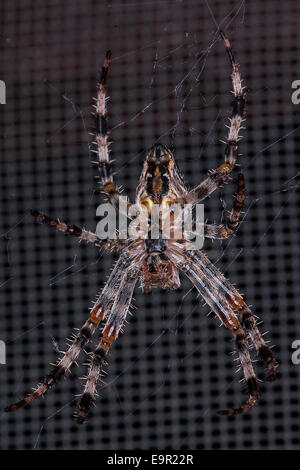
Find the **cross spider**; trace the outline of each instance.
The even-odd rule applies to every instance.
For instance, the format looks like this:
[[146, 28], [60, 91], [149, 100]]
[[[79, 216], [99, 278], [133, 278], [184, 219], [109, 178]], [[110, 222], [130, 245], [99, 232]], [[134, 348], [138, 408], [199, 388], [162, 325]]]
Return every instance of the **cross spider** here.
[[[260, 359], [264, 361], [268, 369], [268, 380], [272, 381], [275, 377], [277, 364], [257, 327], [255, 318], [237, 290], [209, 260], [203, 252], [187, 250], [182, 239], [152, 239], [102, 240], [94, 233], [46, 216], [37, 211], [31, 211], [34, 217], [58, 230], [99, 247], [112, 251], [122, 252], [112, 271], [106, 284], [98, 296], [88, 319], [73, 338], [67, 350], [54, 366], [52, 370], [38, 385], [34, 391], [22, 400], [8, 407], [5, 411], [11, 411], [19, 408], [42, 396], [64, 376], [89, 341], [101, 322], [105, 322], [99, 343], [90, 357], [89, 369], [84, 388], [76, 413], [78, 423], [84, 423], [91, 406], [95, 401], [97, 383], [102, 373], [111, 345], [117, 338], [125, 321], [131, 302], [136, 283], [140, 279], [143, 292], [149, 292], [153, 286], [174, 289], [180, 287], [179, 271], [183, 272], [190, 280], [206, 303], [221, 321], [234, 335], [236, 348], [247, 385], [249, 397], [239, 408], [219, 411], [224, 415], [240, 414], [254, 405], [259, 396], [259, 390], [249, 351], [249, 344], [248, 340], [252, 342]], [[229, 57], [232, 69], [231, 76], [234, 96], [228, 136], [225, 148], [225, 161], [215, 170], [210, 171], [207, 178], [190, 192], [183, 181], [172, 154], [164, 145], [157, 144], [147, 153], [136, 194], [136, 201], [146, 207], [149, 214], [154, 203], [176, 203], [194, 205], [203, 200], [228, 181], [238, 157], [239, 132], [242, 126], [245, 101], [245, 96], [238, 65], [235, 61], [230, 44], [224, 33], [220, 33]], [[102, 188], [108, 200], [117, 209], [121, 190], [115, 185], [110, 161], [107, 122], [107, 111], [106, 82], [111, 53], [107, 52], [102, 69], [95, 108], [96, 131], [95, 142]], [[237, 227], [244, 202], [244, 180], [241, 174], [238, 180], [238, 188], [231, 211], [224, 225], [204, 224], [204, 236], [213, 239], [225, 239], [232, 235]]]

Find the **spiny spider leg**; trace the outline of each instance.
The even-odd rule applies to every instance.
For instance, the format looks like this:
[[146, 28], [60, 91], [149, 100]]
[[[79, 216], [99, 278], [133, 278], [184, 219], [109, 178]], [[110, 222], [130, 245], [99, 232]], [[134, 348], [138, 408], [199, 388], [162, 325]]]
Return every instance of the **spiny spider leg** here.
[[219, 410], [218, 413], [222, 415], [234, 415], [243, 413], [253, 406], [259, 398], [260, 392], [249, 352], [249, 346], [246, 335], [245, 331], [242, 327], [239, 322], [235, 329], [232, 329], [233, 335], [234, 333], [236, 350], [238, 351], [240, 361], [243, 371], [247, 386], [249, 397], [239, 408], [228, 409], [224, 410]]
[[[266, 363], [269, 372], [268, 377], [268, 381], [275, 380], [277, 364], [271, 352], [265, 343], [256, 325], [255, 319], [249, 308], [244, 302], [241, 296], [235, 288], [209, 260], [202, 252], [186, 252], [184, 255], [177, 252], [176, 253], [173, 261], [181, 263], [181, 269], [193, 283], [206, 302], [220, 319], [225, 326], [233, 331], [236, 339], [236, 345], [240, 358], [241, 363], [248, 386], [250, 397], [248, 402], [240, 408], [231, 413], [231, 411], [221, 414], [236, 414], [244, 411], [254, 404], [260, 394], [256, 383], [256, 379], [252, 365], [250, 368], [249, 361], [250, 355], [246, 353], [245, 348], [249, 349], [245, 334], [249, 334], [259, 356]], [[235, 311], [241, 316], [241, 324], [238, 320]], [[169, 258], [172, 260], [172, 253]]]
[[[107, 51], [101, 73], [95, 108], [96, 109], [95, 116], [95, 125], [96, 131], [94, 143], [97, 149], [92, 151], [98, 155], [98, 164], [100, 175], [101, 184], [104, 192], [109, 201], [115, 208], [119, 208], [119, 198], [121, 194], [120, 188], [115, 185], [112, 168], [112, 163], [109, 156], [109, 147], [110, 143], [108, 139], [107, 110], [106, 106], [108, 99], [106, 95], [106, 83], [111, 56], [111, 51]], [[128, 208], [130, 205], [128, 202]]]
[[235, 344], [238, 352], [241, 365], [247, 385], [249, 394], [248, 400], [242, 405], [239, 408], [219, 411], [220, 414], [240, 414], [244, 412], [254, 405], [260, 394], [256, 377], [249, 352], [249, 346], [245, 332], [232, 309], [227, 301], [222, 301], [218, 296], [217, 288], [213, 289], [205, 272], [199, 269], [199, 265], [189, 256], [189, 252], [182, 253], [182, 252], [171, 255], [170, 259], [176, 262], [179, 267], [191, 281], [207, 304], [227, 328], [231, 330], [235, 338]]
[[267, 381], [272, 381], [275, 379], [276, 375], [277, 364], [270, 350], [267, 346], [261, 334], [258, 329], [255, 318], [250, 309], [244, 301], [241, 295], [233, 285], [225, 277], [207, 257], [203, 252], [196, 251], [194, 252], [190, 252], [189, 255], [193, 261], [201, 268], [201, 272], [206, 275], [209, 283], [214, 292], [217, 292], [217, 295], [221, 302], [229, 304], [230, 308], [240, 316], [242, 326], [249, 335], [259, 357], [266, 365], [268, 369]]
[[103, 240], [98, 237], [97, 234], [92, 232], [73, 224], [68, 224], [57, 219], [51, 218], [47, 216], [36, 210], [32, 210], [30, 214], [35, 217], [42, 223], [44, 223], [70, 236], [76, 237], [80, 241], [84, 241], [92, 244], [100, 248], [104, 248], [109, 251], [116, 251], [127, 246], [129, 241], [120, 239], [116, 240]]
[[245, 104], [245, 96], [244, 89], [239, 71], [239, 66], [235, 61], [229, 41], [223, 32], [219, 31], [229, 56], [232, 68], [231, 80], [232, 80], [234, 98], [232, 104], [232, 113], [230, 119], [230, 123], [225, 150], [225, 162], [216, 169], [211, 171], [208, 178], [187, 194], [185, 198], [186, 203], [195, 204], [203, 200], [218, 188], [222, 186], [228, 179], [236, 163], [238, 155], [238, 150], [239, 132], [242, 128], [243, 117]]
[[241, 317], [241, 324], [245, 330], [249, 335], [259, 357], [266, 364], [268, 371], [267, 381], [273, 381], [276, 376], [277, 364], [275, 358], [266, 344], [257, 326], [255, 318], [250, 309], [244, 301], [241, 295], [233, 285], [232, 283], [228, 281], [218, 268], [211, 262], [203, 252], [197, 252], [191, 252], [190, 255], [193, 260], [200, 265], [210, 279], [213, 288], [217, 284], [218, 294], [223, 301], [227, 301], [232, 309]]
[[140, 264], [132, 270], [124, 272], [124, 274], [110, 314], [107, 319], [106, 324], [103, 330], [100, 342], [91, 357], [88, 375], [86, 378], [86, 382], [80, 402], [75, 413], [78, 423], [81, 424], [85, 421], [91, 406], [95, 401], [97, 383], [100, 377], [106, 362], [106, 358], [112, 343], [116, 340], [121, 329], [125, 321], [131, 302], [135, 286], [139, 275]]
[[43, 378], [41, 382], [33, 392], [23, 399], [11, 405], [4, 410], [8, 412], [13, 411], [28, 404], [37, 398], [42, 396], [60, 380], [66, 373], [84, 348], [90, 340], [100, 322], [105, 318], [118, 290], [118, 286], [123, 269], [128, 266], [129, 260], [121, 256], [115, 266], [105, 286], [94, 305], [89, 318], [82, 327], [71, 343], [69, 347], [62, 357], [47, 376]]
[[244, 197], [244, 178], [242, 174], [240, 174], [238, 180], [238, 186], [237, 193], [234, 199], [233, 207], [227, 218], [227, 220], [225, 224], [218, 225], [214, 224], [204, 224], [204, 236], [208, 238], [219, 239], [225, 239], [231, 236], [235, 231], [239, 223], [239, 219], [243, 209], [245, 195]]

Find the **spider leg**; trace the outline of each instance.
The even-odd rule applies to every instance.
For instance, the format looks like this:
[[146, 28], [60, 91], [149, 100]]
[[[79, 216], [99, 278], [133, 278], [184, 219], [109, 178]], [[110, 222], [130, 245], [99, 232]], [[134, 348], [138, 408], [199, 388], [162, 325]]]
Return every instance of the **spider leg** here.
[[230, 308], [240, 316], [242, 326], [249, 335], [259, 357], [266, 364], [268, 371], [267, 381], [272, 381], [275, 379], [276, 375], [277, 364], [275, 358], [266, 344], [257, 326], [255, 318], [247, 304], [244, 301], [241, 295], [233, 285], [225, 277], [221, 272], [207, 257], [203, 252], [191, 252], [190, 257], [200, 266], [202, 270], [207, 276], [210, 283], [212, 283], [212, 287], [216, 284], [218, 295], [222, 300], [222, 302], [226, 302], [229, 304]]
[[244, 89], [239, 71], [239, 66], [235, 61], [229, 41], [223, 32], [220, 32], [222, 38], [230, 60], [232, 68], [231, 78], [233, 87], [233, 92], [234, 98], [232, 104], [232, 111], [230, 119], [230, 123], [225, 150], [225, 160], [223, 164], [219, 166], [216, 170], [212, 170], [204, 181], [186, 195], [185, 200], [186, 203], [195, 204], [203, 200], [207, 197], [214, 191], [228, 181], [236, 162], [238, 155], [238, 149], [239, 133], [242, 128], [243, 117], [245, 104], [245, 94]]
[[123, 256], [121, 256], [115, 266], [106, 284], [93, 307], [89, 318], [74, 338], [69, 347], [62, 357], [54, 366], [50, 373], [45, 377], [42, 380], [34, 391], [22, 400], [11, 405], [4, 410], [7, 411], [13, 411], [28, 404], [37, 398], [42, 396], [60, 380], [64, 376], [91, 338], [100, 322], [105, 318], [114, 300], [115, 295], [118, 290], [118, 285], [120, 280], [122, 269], [128, 265], [129, 261]]
[[109, 147], [110, 143], [108, 139], [107, 112], [107, 106], [106, 106], [108, 99], [106, 95], [106, 82], [111, 56], [111, 51], [107, 51], [101, 73], [97, 97], [96, 96], [95, 115], [95, 125], [96, 131], [95, 140], [96, 150], [94, 150], [98, 157], [98, 165], [102, 188], [108, 200], [115, 208], [119, 208], [119, 198], [121, 194], [120, 188], [115, 185], [114, 180], [111, 161], [109, 155]]
[[106, 320], [106, 324], [102, 332], [101, 339], [93, 354], [92, 354], [85, 386], [80, 402], [75, 413], [78, 424], [82, 424], [85, 420], [88, 414], [90, 407], [95, 403], [96, 389], [97, 383], [106, 364], [106, 358], [111, 346], [112, 342], [116, 340], [121, 329], [125, 321], [128, 312], [139, 273], [140, 265], [138, 264], [133, 270], [124, 272], [124, 274], [110, 314]]
[[[276, 363], [274, 358], [264, 341], [256, 326], [254, 317], [238, 292], [202, 252], [184, 252], [172, 249], [167, 253], [171, 260], [179, 266], [179, 267], [193, 283], [205, 301], [220, 319], [223, 324], [234, 333], [236, 347], [247, 384], [249, 393], [249, 399], [239, 408], [232, 410], [222, 411], [222, 414], [238, 414], [243, 412], [253, 406], [259, 396], [259, 390], [251, 359], [249, 352], [249, 347], [246, 334], [248, 334], [254, 344], [259, 355], [267, 364], [269, 371], [269, 380], [275, 379], [276, 369]], [[237, 313], [241, 314], [241, 323], [237, 317]]]
[[78, 238], [79, 241], [84, 241], [92, 244], [100, 248], [104, 248], [109, 251], [115, 251], [123, 247], [127, 246], [127, 241], [119, 239], [117, 240], [103, 240], [98, 237], [97, 234], [92, 232], [73, 224], [68, 224], [59, 220], [60, 219], [54, 219], [47, 216], [36, 210], [32, 210], [30, 214], [35, 217], [42, 223], [44, 223], [70, 236]]
[[249, 335], [259, 357], [266, 364], [268, 371], [267, 381], [272, 381], [275, 379], [276, 375], [277, 364], [275, 358], [266, 344], [257, 326], [255, 318], [249, 307], [244, 301], [241, 295], [233, 285], [225, 277], [216, 266], [214, 266], [203, 252], [195, 252], [191, 254], [197, 263], [201, 264], [203, 268], [210, 278], [215, 280], [218, 285], [219, 295], [226, 300], [227, 300], [232, 309], [240, 316], [242, 326]]
[[254, 405], [259, 396], [259, 390], [249, 351], [249, 347], [246, 335], [244, 331], [232, 309], [230, 309], [229, 305], [218, 298], [211, 285], [204, 276], [202, 272], [200, 274], [194, 262], [190, 264], [186, 264], [183, 270], [187, 276], [192, 282], [205, 301], [221, 320], [224, 325], [231, 330], [235, 338], [235, 343], [239, 356], [240, 361], [248, 388], [249, 396], [248, 400], [238, 408], [220, 411], [221, 414], [240, 414], [244, 412]]
[[[266, 344], [257, 326], [255, 318], [250, 309], [242, 300], [239, 310], [241, 317], [241, 322], [245, 330], [249, 335], [259, 357], [266, 365], [268, 369], [267, 381], [274, 381], [277, 375], [277, 369], [278, 365], [270, 349]], [[241, 298], [240, 296], [239, 302]]]
[[204, 236], [208, 238], [219, 239], [225, 239], [231, 236], [235, 231], [239, 223], [239, 219], [243, 209], [244, 201], [244, 178], [242, 174], [239, 175], [237, 193], [234, 199], [233, 207], [229, 215], [225, 224], [218, 225], [214, 224], [204, 224]]
[[224, 410], [219, 410], [218, 413], [222, 415], [231, 415], [242, 414], [254, 405], [258, 399], [260, 395], [259, 389], [256, 376], [254, 371], [251, 358], [249, 352], [249, 346], [246, 333], [239, 323], [238, 326], [232, 331], [234, 335], [235, 339], [235, 344], [243, 371], [247, 386], [249, 397], [247, 401], [242, 404], [239, 408], [236, 408]]

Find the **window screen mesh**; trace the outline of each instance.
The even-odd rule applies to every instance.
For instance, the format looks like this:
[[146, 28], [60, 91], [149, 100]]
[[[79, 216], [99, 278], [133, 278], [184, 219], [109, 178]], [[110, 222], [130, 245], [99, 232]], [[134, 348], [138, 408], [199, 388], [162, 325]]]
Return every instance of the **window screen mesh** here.
[[[138, 288], [135, 294], [135, 309], [129, 323], [111, 351], [105, 385], [86, 425], [78, 427], [73, 419], [74, 396], [82, 391], [84, 367], [77, 368], [42, 399], [12, 414], [0, 414], [0, 445], [2, 449], [180, 449], [299, 449], [300, 367], [291, 363], [291, 343], [300, 337], [298, 283], [299, 228], [296, 160], [299, 156], [299, 107], [291, 102], [291, 82], [299, 78], [300, 6], [298, 1], [243, 2], [218, 0], [210, 1], [142, 1], [137, 2], [77, 0], [53, 1], [14, 0], [2, 3], [2, 22], [1, 79], [6, 82], [7, 104], [1, 106], [2, 137], [1, 142], [1, 338], [7, 345], [7, 365], [1, 365], [0, 409], [25, 394], [47, 371], [75, 327], [80, 327], [88, 316], [91, 303], [106, 279], [113, 261], [113, 256], [102, 256], [94, 249], [38, 224], [28, 213], [33, 208], [94, 230], [97, 222], [96, 207], [103, 200], [94, 177], [98, 174], [90, 152], [91, 104], [105, 51], [109, 48], [114, 52], [109, 77], [109, 119], [113, 144], [111, 148], [118, 182], [133, 197], [146, 150], [158, 141], [170, 146], [190, 186], [199, 183], [208, 170], [222, 163], [224, 147], [220, 141], [226, 134], [231, 97], [230, 66], [221, 40], [215, 41], [216, 24], [220, 24], [230, 38], [247, 88], [247, 126], [241, 144], [241, 168], [246, 178], [247, 196], [245, 214], [237, 236], [223, 243], [206, 241], [204, 249], [208, 255], [244, 293], [248, 302], [263, 321], [262, 330], [267, 332], [280, 366], [278, 380], [273, 383], [261, 383], [262, 395], [259, 405], [243, 416], [223, 417], [216, 414], [217, 409], [239, 404], [246, 396], [230, 354], [233, 348], [230, 333], [213, 318], [184, 278], [180, 291], [168, 293], [155, 289], [151, 295], [143, 295]], [[221, 222], [230, 206], [232, 193], [236, 190], [236, 171], [231, 183], [212, 197], [204, 207], [207, 220]], [[263, 379], [266, 371], [256, 363], [257, 375]]]

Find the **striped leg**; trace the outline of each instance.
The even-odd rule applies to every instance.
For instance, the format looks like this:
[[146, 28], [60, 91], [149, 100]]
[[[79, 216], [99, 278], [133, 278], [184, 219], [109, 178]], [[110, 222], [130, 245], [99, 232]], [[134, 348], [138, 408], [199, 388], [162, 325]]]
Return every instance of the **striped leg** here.
[[239, 66], [235, 61], [229, 41], [222, 31], [221, 36], [223, 40], [231, 63], [232, 69], [231, 77], [233, 88], [233, 92], [234, 98], [232, 104], [232, 113], [230, 119], [230, 123], [225, 150], [225, 162], [216, 169], [211, 171], [207, 179], [187, 194], [185, 198], [186, 203], [195, 204], [203, 200], [227, 181], [235, 165], [238, 155], [238, 149], [239, 133], [242, 128], [243, 117], [245, 104], [245, 96], [244, 89], [239, 71]]
[[126, 247], [128, 244], [127, 240], [103, 240], [98, 237], [97, 234], [87, 230], [79, 227], [73, 224], [69, 224], [62, 222], [58, 219], [54, 219], [47, 216], [35, 210], [31, 210], [31, 214], [35, 217], [42, 223], [44, 223], [70, 236], [78, 238], [79, 241], [84, 241], [92, 244], [100, 248], [104, 248], [109, 251], [116, 251]]
[[81, 241], [83, 240], [89, 243], [91, 243], [97, 246], [103, 246], [103, 241], [99, 239], [97, 235], [94, 233], [81, 228], [73, 224], [67, 224], [62, 222], [58, 219], [54, 219], [47, 216], [36, 210], [32, 210], [30, 214], [35, 217], [42, 223], [44, 223], [55, 228], [56, 230], [61, 231], [66, 234], [77, 238]]
[[96, 150], [94, 150], [98, 157], [98, 161], [97, 163], [99, 168], [101, 183], [104, 193], [107, 197], [109, 202], [117, 209], [119, 206], [119, 199], [121, 192], [114, 182], [112, 167], [109, 155], [109, 147], [110, 143], [108, 139], [107, 110], [106, 82], [111, 56], [111, 51], [107, 51], [102, 69], [96, 102], [95, 109], [95, 125], [96, 129], [95, 142]]
[[120, 257], [113, 270], [105, 286], [92, 309], [90, 316], [78, 333], [73, 339], [68, 349], [46, 377], [43, 378], [41, 382], [34, 391], [22, 400], [6, 408], [5, 411], [13, 411], [28, 404], [37, 398], [42, 396], [62, 378], [70, 368], [80, 353], [88, 343], [100, 322], [104, 319], [107, 314], [117, 292], [122, 270], [121, 269], [128, 265], [128, 260], [126, 261], [124, 257]]
[[255, 318], [250, 309], [244, 301], [242, 297], [235, 287], [234, 287], [207, 257], [203, 252], [191, 252], [189, 255], [192, 259], [201, 269], [201, 270], [207, 277], [212, 289], [217, 292], [222, 302], [227, 302], [232, 310], [240, 316], [242, 326], [249, 335], [259, 357], [266, 365], [268, 369], [267, 381], [273, 381], [276, 376], [277, 363], [273, 355], [267, 346], [257, 326]]
[[239, 219], [243, 209], [244, 201], [244, 177], [240, 173], [238, 181], [238, 188], [237, 193], [234, 200], [233, 208], [229, 214], [226, 223], [221, 225], [209, 224], [205, 224], [204, 229], [204, 233], [205, 237], [209, 238], [218, 239], [225, 239], [231, 236], [235, 231], [239, 223]]
[[112, 342], [115, 341], [125, 321], [131, 302], [135, 286], [139, 272], [139, 268], [132, 272], [126, 272], [123, 277], [110, 314], [103, 330], [100, 342], [91, 357], [88, 375], [86, 378], [86, 382], [82, 396], [75, 415], [79, 424], [82, 424], [85, 420], [88, 414], [90, 407], [94, 404], [95, 400], [97, 383], [106, 364], [106, 358], [111, 346]]
[[266, 344], [261, 334], [258, 329], [255, 318], [250, 309], [243, 301], [239, 309], [239, 312], [241, 316], [241, 322], [245, 330], [249, 335], [260, 359], [265, 363], [268, 369], [267, 381], [274, 381], [277, 375], [277, 368], [278, 366], [274, 357], [269, 348]]
[[[205, 301], [219, 318], [224, 325], [232, 331], [235, 338], [236, 347], [247, 384], [249, 393], [249, 398], [240, 408], [229, 410], [221, 411], [221, 414], [239, 414], [245, 411], [255, 404], [259, 396], [259, 390], [250, 355], [247, 336], [248, 332], [252, 341], [255, 342], [255, 346], [262, 357], [261, 342], [263, 340], [255, 324], [246, 323], [242, 315], [240, 323], [237, 317], [237, 312], [241, 313], [241, 306], [251, 314], [251, 323], [254, 318], [249, 309], [244, 303], [241, 297], [235, 289], [201, 252], [180, 254], [177, 250], [177, 253], [171, 252], [170, 259], [175, 262], [193, 283]], [[275, 360], [264, 342], [265, 360], [269, 369], [269, 378], [275, 372], [276, 368]], [[251, 333], [255, 332], [256, 337]]]
[[259, 396], [259, 390], [249, 351], [249, 347], [246, 335], [234, 312], [230, 307], [228, 303], [220, 299], [209, 281], [198, 268], [196, 264], [190, 262], [190, 264], [185, 265], [183, 271], [196, 287], [198, 291], [205, 301], [221, 320], [224, 325], [231, 330], [235, 338], [235, 343], [239, 356], [240, 362], [248, 388], [249, 396], [248, 400], [241, 406], [239, 408], [219, 411], [222, 414], [240, 414], [244, 412], [254, 405]]
[[34, 391], [23, 399], [5, 408], [6, 413], [7, 412], [13, 411], [28, 404], [37, 398], [42, 396], [62, 378], [75, 361], [80, 352], [88, 342], [96, 329], [97, 325], [88, 320], [79, 331], [69, 348], [64, 354], [63, 356], [53, 368], [47, 376], [43, 378]]
[[256, 376], [253, 368], [251, 358], [249, 352], [249, 346], [245, 332], [241, 325], [238, 325], [236, 329], [232, 330], [235, 338], [235, 344], [243, 371], [246, 382], [249, 395], [249, 399], [238, 408], [223, 410], [219, 410], [218, 413], [222, 415], [229, 415], [242, 414], [254, 405], [258, 399], [260, 394]]

